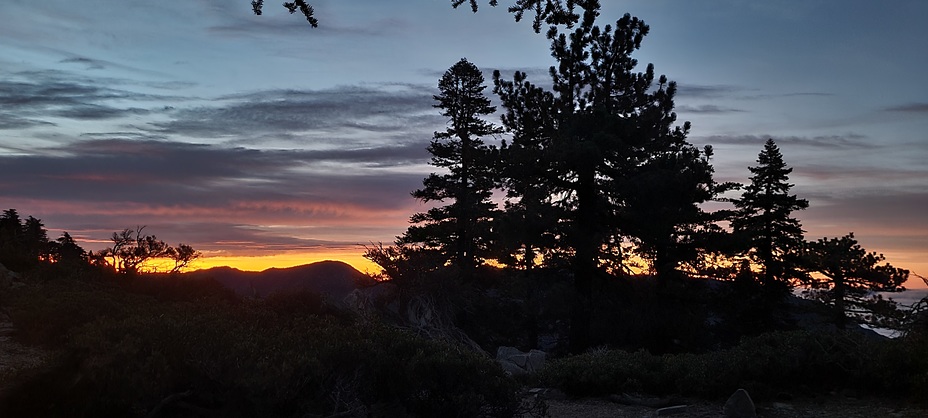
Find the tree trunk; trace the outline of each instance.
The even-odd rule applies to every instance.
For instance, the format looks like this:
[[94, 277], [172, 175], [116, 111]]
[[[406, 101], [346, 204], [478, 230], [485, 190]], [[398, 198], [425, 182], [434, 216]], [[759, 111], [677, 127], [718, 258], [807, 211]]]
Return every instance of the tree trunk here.
[[846, 301], [845, 303], [846, 294], [845, 281], [843, 276], [836, 276], [834, 279], [834, 304], [836, 317], [835, 322], [836, 327], [840, 330], [845, 330], [847, 322], [846, 307]]
[[592, 318], [592, 286], [596, 270], [596, 250], [597, 244], [595, 227], [596, 223], [595, 214], [595, 173], [592, 167], [580, 171], [578, 182], [578, 203], [574, 247], [576, 252], [573, 269], [574, 274], [575, 300], [572, 307], [572, 314], [570, 330], [570, 350], [574, 353], [579, 353], [587, 349], [590, 343], [590, 329]]

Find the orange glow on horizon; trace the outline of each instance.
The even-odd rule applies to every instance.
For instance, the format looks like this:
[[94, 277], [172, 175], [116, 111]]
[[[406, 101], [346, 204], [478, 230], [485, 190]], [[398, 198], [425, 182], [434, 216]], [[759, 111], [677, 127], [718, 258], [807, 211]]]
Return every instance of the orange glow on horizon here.
[[343, 251], [331, 250], [312, 252], [288, 253], [260, 256], [205, 256], [195, 261], [190, 270], [226, 266], [245, 271], [261, 271], [271, 268], [285, 268], [308, 264], [316, 262], [331, 260], [344, 262], [364, 273], [375, 273], [380, 271], [379, 266], [362, 257], [362, 251], [355, 249], [347, 249]]
[[[347, 249], [341, 250], [329, 249], [324, 251], [308, 252], [298, 252], [261, 256], [205, 256], [195, 261], [192, 266], [184, 271], [226, 266], [245, 271], [261, 271], [272, 268], [287, 268], [322, 261], [332, 260], [345, 262], [363, 273], [376, 273], [381, 271], [380, 267], [363, 257], [363, 250], [357, 249]], [[914, 273], [925, 276], [928, 271], [928, 265], [919, 254], [908, 253], [903, 256], [888, 260], [896, 267], [901, 267], [909, 270]], [[924, 289], [928, 288], [924, 282], [913, 273], [904, 286], [909, 289]]]

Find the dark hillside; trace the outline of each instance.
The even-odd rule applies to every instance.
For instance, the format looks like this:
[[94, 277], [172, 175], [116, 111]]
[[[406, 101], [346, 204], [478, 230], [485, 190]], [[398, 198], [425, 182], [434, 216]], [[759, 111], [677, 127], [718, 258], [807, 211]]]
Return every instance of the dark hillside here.
[[353, 290], [371, 283], [372, 279], [344, 262], [336, 261], [323, 261], [310, 264], [287, 268], [273, 268], [258, 272], [249, 272], [227, 267], [219, 267], [187, 273], [190, 277], [210, 277], [240, 295], [249, 296], [255, 295], [263, 297], [276, 292], [284, 292], [307, 291], [320, 294], [326, 294], [337, 299], [341, 299]]

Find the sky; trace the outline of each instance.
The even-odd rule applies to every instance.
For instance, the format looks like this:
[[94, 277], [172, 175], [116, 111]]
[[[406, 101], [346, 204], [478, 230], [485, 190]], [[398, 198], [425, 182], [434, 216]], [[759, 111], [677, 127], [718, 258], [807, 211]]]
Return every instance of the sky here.
[[[67, 230], [86, 250], [104, 248], [112, 232], [139, 226], [171, 244], [186, 243], [204, 253], [197, 266], [229, 265], [251, 271], [337, 258], [369, 272], [376, 269], [361, 257], [364, 244], [389, 243], [406, 229], [410, 215], [427, 207], [409, 196], [431, 170], [425, 149], [435, 131], [445, 130], [446, 121], [432, 105], [440, 74], [464, 56], [488, 74], [499, 69], [505, 77], [520, 69], [536, 84], [548, 83], [547, 68], [554, 63], [545, 36], [533, 33], [530, 20], [516, 23], [505, 6], [452, 9], [449, 0], [312, 0], [320, 26], [313, 28], [275, 3], [266, 3], [264, 16], [254, 16], [247, 0], [120, 2], [101, 0], [3, 0], [0, 4], [0, 196], [0, 206], [42, 219], [54, 239]], [[746, 183], [766, 138], [774, 138], [791, 168], [794, 193], [810, 201], [810, 209], [797, 213], [810, 240], [853, 233], [867, 250], [883, 253], [892, 264], [928, 276], [928, 47], [928, 2], [921, 0], [755, 0], [615, 0], [606, 2], [598, 22], [605, 25], [628, 13], [643, 19], [652, 29], [633, 57], [679, 84], [676, 109], [680, 121], [692, 121], [691, 143], [714, 146], [717, 180]]]

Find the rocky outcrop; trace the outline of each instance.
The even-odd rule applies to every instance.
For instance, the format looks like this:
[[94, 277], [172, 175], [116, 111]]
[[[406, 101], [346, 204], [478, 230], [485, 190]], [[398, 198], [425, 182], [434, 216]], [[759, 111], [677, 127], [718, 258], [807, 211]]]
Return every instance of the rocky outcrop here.
[[505, 371], [511, 375], [521, 375], [533, 373], [540, 371], [544, 366], [546, 357], [546, 353], [539, 350], [532, 350], [528, 352], [523, 352], [514, 347], [502, 346], [497, 349], [496, 360]]
[[388, 282], [381, 282], [374, 285], [356, 289], [351, 292], [341, 301], [344, 307], [364, 318], [374, 318], [380, 316], [391, 318], [397, 318], [399, 315], [399, 305], [395, 302], [397, 289], [395, 284]]

